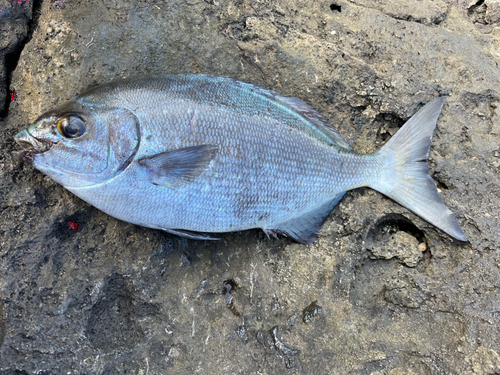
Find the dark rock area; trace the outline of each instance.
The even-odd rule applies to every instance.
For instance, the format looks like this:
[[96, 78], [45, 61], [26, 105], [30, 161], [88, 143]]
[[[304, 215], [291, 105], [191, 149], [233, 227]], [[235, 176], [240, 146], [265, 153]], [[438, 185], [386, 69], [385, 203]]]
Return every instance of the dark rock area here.
[[[0, 375], [19, 374], [500, 374], [500, 69], [500, 2], [493, 0], [392, 0], [310, 1], [288, 0], [151, 0], [0, 0]], [[259, 230], [224, 234], [221, 241], [194, 241], [119, 221], [86, 204], [30, 166], [17, 161], [14, 135], [44, 112], [99, 83], [136, 75], [185, 72], [217, 74], [245, 80], [306, 101], [327, 118], [357, 152], [368, 153], [378, 149], [423, 105], [439, 95], [447, 98], [436, 128], [429, 160], [431, 173], [447, 206], [455, 213], [470, 242], [457, 242], [389, 199], [367, 188], [348, 192], [328, 218], [316, 244], [305, 246], [285, 239], [269, 239]]]

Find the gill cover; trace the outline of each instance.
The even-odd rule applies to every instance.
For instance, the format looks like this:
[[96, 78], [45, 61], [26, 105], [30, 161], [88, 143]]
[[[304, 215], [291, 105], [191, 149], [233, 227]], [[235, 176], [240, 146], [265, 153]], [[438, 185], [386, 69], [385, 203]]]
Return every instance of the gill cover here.
[[130, 164], [138, 150], [140, 142], [140, 127], [138, 119], [128, 109], [96, 106], [89, 106], [85, 103], [71, 102], [58, 110], [52, 111], [40, 117], [28, 130], [33, 137], [51, 142], [51, 146], [49, 150], [42, 153], [35, 154], [33, 160], [33, 166], [49, 176], [63, 186], [76, 188], [91, 186], [108, 180], [122, 171]]

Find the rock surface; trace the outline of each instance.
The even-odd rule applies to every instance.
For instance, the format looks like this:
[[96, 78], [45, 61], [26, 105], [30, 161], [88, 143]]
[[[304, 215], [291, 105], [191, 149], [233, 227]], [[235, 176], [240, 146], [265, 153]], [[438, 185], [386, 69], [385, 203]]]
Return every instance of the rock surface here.
[[[500, 124], [499, 113], [500, 9], [498, 1], [435, 0], [399, 1], [196, 0], [0, 1], [0, 103], [10, 103], [0, 122], [0, 374], [490, 374], [500, 373], [500, 222]], [[13, 136], [37, 116], [94, 85], [121, 77], [164, 72], [212, 73], [242, 79], [301, 98], [319, 110], [358, 152], [369, 153], [381, 146], [421, 106], [439, 95], [448, 97], [435, 132], [430, 158], [431, 173], [445, 202], [457, 216], [470, 243], [458, 243], [388, 199], [367, 188], [349, 192], [329, 216], [316, 244], [307, 247], [284, 239], [270, 240], [258, 230], [223, 235], [220, 242], [192, 241], [118, 221], [84, 203], [34, 169], [15, 160]], [[18, 94], [15, 102], [4, 96], [13, 90]]]

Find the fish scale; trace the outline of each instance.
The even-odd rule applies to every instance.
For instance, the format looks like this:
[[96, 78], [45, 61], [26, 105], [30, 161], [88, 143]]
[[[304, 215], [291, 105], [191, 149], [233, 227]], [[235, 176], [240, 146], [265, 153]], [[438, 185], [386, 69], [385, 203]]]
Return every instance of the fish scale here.
[[[254, 220], [264, 212], [269, 213], [269, 218], [279, 217], [291, 210], [296, 212], [308, 206], [310, 200], [325, 199], [336, 195], [336, 191], [331, 191], [336, 174], [332, 168], [328, 168], [329, 162], [323, 157], [334, 156], [325, 148], [318, 148], [315, 141], [309, 148], [306, 140], [312, 141], [305, 136], [299, 141], [294, 137], [287, 137], [287, 128], [271, 121], [238, 118], [238, 122], [232, 117], [219, 113], [220, 118], [226, 119], [217, 121], [215, 115], [204, 116], [210, 109], [202, 107], [194, 110], [200, 113], [198, 121], [205, 132], [197, 137], [185, 137], [188, 119], [172, 124], [172, 134], [180, 139], [180, 143], [173, 145], [163, 138], [161, 143], [166, 149], [187, 147], [202, 142], [220, 144], [222, 154], [214, 159], [212, 165], [187, 188], [163, 196], [161, 205], [181, 207], [182, 213], [173, 211], [171, 215], [176, 225], [195, 231], [207, 231], [207, 227], [200, 222], [200, 214], [217, 217], [210, 231], [224, 231], [229, 227], [239, 229], [245, 226], [249, 220]], [[246, 145], [242, 148], [240, 158], [227, 157], [227, 151], [236, 146], [237, 140], [243, 140]], [[213, 213], [207, 208], [207, 202], [213, 202], [216, 208]], [[240, 129], [239, 138], [233, 138], [234, 129]], [[158, 119], [155, 124], [168, 123], [168, 119]], [[242, 206], [239, 202], [247, 203], [246, 210], [238, 210]], [[139, 118], [146, 128], [149, 124], [148, 120]], [[296, 186], [299, 182], [303, 189], [291, 186], [290, 179]], [[187, 208], [179, 202], [191, 202]], [[207, 185], [211, 186], [210, 190], [202, 191]], [[225, 176], [224, 178], [214, 178], [214, 175]], [[224, 207], [223, 214], [219, 214], [221, 207]], [[163, 188], [152, 186], [151, 190]], [[160, 128], [152, 131], [157, 134]], [[309, 160], [304, 161], [304, 154]], [[150, 184], [144, 184], [146, 189]], [[319, 162], [311, 163], [314, 159]], [[322, 161], [319, 154], [323, 154]]]
[[[343, 172], [335, 164], [339, 164], [328, 150], [317, 147], [316, 142], [310, 147], [295, 138], [275, 133], [276, 124], [259, 121], [241, 121], [237, 124], [233, 120], [215, 122], [214, 116], [210, 116], [205, 120], [201, 114], [199, 120], [206, 132], [198, 138], [183, 138], [179, 144], [173, 145], [163, 139], [162, 143], [167, 149], [188, 147], [203, 142], [220, 144], [222, 156], [214, 158], [213, 164], [192, 183], [188, 188], [160, 196], [158, 205], [180, 207], [179, 212], [173, 209], [167, 217], [173, 222], [168, 227], [176, 225], [189, 230], [200, 231], [222, 232], [230, 227], [238, 230], [243, 228], [266, 212], [269, 221], [282, 221], [281, 216], [288, 215], [290, 211], [296, 215], [307, 208], [311, 201], [323, 200], [337, 195], [338, 191], [332, 191], [336, 175]], [[223, 152], [234, 147], [238, 139], [248, 140], [239, 159], [226, 156]], [[174, 135], [185, 134], [187, 123], [174, 124]], [[231, 136], [235, 127], [245, 129], [237, 140]], [[200, 220], [205, 215], [214, 218], [209, 226], [203, 224]], [[162, 188], [145, 183], [143, 188], [157, 190]], [[209, 201], [215, 205], [214, 211], [206, 207]], [[244, 210], [240, 210], [241, 202], [247, 204]], [[207, 192], [202, 189], [208, 185], [211, 187]], [[107, 198], [102, 200], [112, 202], [116, 200]], [[146, 206], [140, 210], [148, 213]], [[159, 212], [159, 216], [165, 216], [165, 212]], [[222, 134], [228, 132], [227, 136], [222, 139]], [[128, 194], [123, 200], [130, 201]], [[181, 202], [190, 202], [187, 207]], [[215, 179], [214, 175], [225, 177]], [[118, 211], [115, 215], [125, 215]], [[258, 224], [266, 226], [266, 222]], [[303, 155], [308, 155], [305, 161]], [[143, 125], [148, 125], [146, 120]], [[298, 188], [299, 183], [303, 188]]]
[[[426, 162], [432, 134], [444, 100], [438, 98], [423, 108], [381, 149], [370, 155], [355, 154], [340, 135], [315, 110], [299, 99], [285, 97], [273, 91], [233, 79], [214, 76], [189, 74], [141, 78], [115, 82], [92, 89], [59, 108], [44, 115], [27, 129], [16, 136], [17, 142], [33, 144], [33, 149], [20, 152], [22, 157], [79, 197], [114, 217], [144, 226], [164, 230], [191, 238], [209, 238], [200, 233], [222, 232], [260, 228], [271, 234], [282, 233], [302, 243], [313, 243], [328, 214], [347, 190], [363, 186], [369, 186], [387, 195], [456, 238], [466, 240], [456, 219], [443, 204], [429, 175]], [[107, 169], [96, 174], [71, 160], [64, 159], [70, 154], [89, 155], [107, 165]], [[73, 135], [79, 127], [85, 127], [85, 131], [73, 138], [64, 135], [63, 122], [74, 126], [67, 131]], [[45, 138], [49, 149], [36, 143]]]

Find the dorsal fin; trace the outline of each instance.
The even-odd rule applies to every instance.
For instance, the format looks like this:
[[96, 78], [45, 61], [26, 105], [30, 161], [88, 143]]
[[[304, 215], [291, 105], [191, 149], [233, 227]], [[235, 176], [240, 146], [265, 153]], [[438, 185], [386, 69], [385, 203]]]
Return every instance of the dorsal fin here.
[[329, 138], [333, 140], [335, 144], [339, 146], [348, 150], [351, 150], [351, 148], [347, 143], [335, 129], [315, 110], [301, 99], [293, 97], [289, 97], [279, 96], [278, 99], [283, 102], [288, 104], [291, 108], [295, 110], [312, 123], [321, 131], [326, 134]]
[[338, 132], [326, 120], [326, 119], [313, 108], [302, 100], [295, 97], [287, 97], [282, 95], [275, 91], [264, 88], [245, 81], [221, 77], [216, 77], [220, 79], [226, 80], [235, 86], [256, 96], [262, 96], [270, 100], [278, 103], [293, 112], [307, 120], [312, 126], [310, 130], [303, 128], [299, 130], [304, 130], [316, 138], [328, 144], [338, 146], [347, 150], [351, 150], [351, 148]]
[[283, 96], [275, 92], [271, 91], [274, 96], [274, 100], [282, 103], [306, 119], [312, 124], [315, 125], [316, 129], [332, 140], [334, 144], [347, 150], [351, 150], [351, 148], [336, 130], [328, 123], [324, 117], [301, 99], [294, 97], [289, 97]]
[[[176, 74], [133, 78], [121, 81], [117, 81], [112, 84], [95, 88], [88, 91], [83, 96], [90, 97], [97, 94], [102, 95], [108, 95], [113, 98], [120, 93], [125, 93], [129, 90], [135, 90], [143, 88], [168, 92], [178, 99], [183, 98], [188, 101], [194, 101], [200, 103], [210, 103], [217, 107], [224, 106], [248, 115], [255, 115], [266, 116], [296, 129], [307, 134], [324, 144], [344, 149], [351, 150], [348, 144], [334, 128], [313, 108], [302, 100], [294, 97], [286, 97], [274, 91], [240, 80], [220, 76], [201, 74]], [[116, 90], [119, 84], [120, 90]]]

